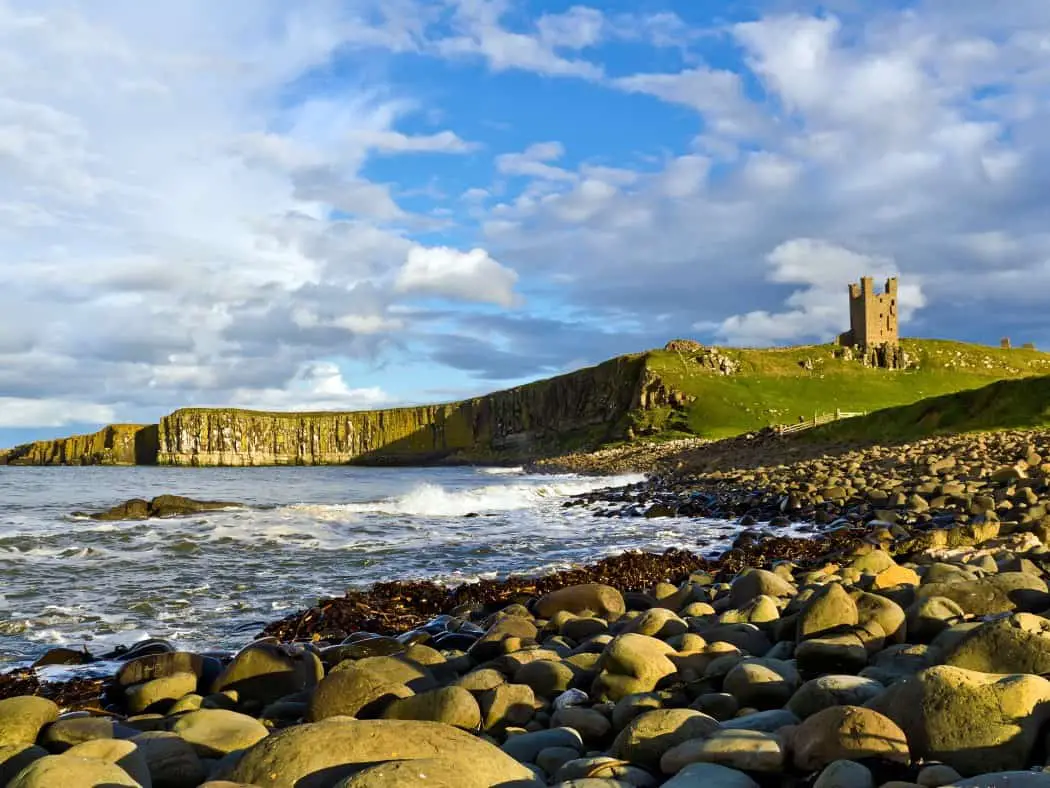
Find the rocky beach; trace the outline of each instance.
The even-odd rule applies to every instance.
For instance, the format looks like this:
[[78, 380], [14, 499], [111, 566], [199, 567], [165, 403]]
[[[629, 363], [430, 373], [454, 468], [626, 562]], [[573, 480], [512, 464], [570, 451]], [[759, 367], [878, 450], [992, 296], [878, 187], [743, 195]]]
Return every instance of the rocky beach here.
[[[323, 787], [559, 785], [563, 788], [814, 786], [1048, 786], [1046, 734], [1050, 702], [1049, 568], [1050, 434], [1041, 430], [946, 436], [892, 446], [826, 446], [764, 434], [653, 451], [648, 481], [567, 501], [566, 506], [591, 506], [593, 518], [730, 518], [740, 526], [733, 547], [713, 560], [688, 551], [630, 552], [548, 576], [486, 580], [453, 587], [427, 582], [389, 582], [336, 597], [272, 623], [239, 653], [178, 651], [163, 641], [147, 641], [109, 657], [120, 665], [113, 677], [42, 683], [32, 669], [9, 672], [0, 681], [0, 781], [19, 788], [60, 785]], [[56, 649], [40, 663], [76, 664], [88, 659], [79, 651]], [[810, 533], [803, 537], [782, 535], [789, 523]]]

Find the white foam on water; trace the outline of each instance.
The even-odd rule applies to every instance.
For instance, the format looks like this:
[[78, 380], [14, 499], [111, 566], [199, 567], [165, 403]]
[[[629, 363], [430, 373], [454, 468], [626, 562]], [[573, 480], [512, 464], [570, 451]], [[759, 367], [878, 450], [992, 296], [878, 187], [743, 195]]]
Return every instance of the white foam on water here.
[[487, 486], [464, 490], [450, 490], [433, 483], [420, 484], [406, 494], [381, 501], [330, 505], [316, 504], [296, 504], [287, 508], [321, 518], [352, 514], [371, 514], [404, 515], [422, 517], [460, 517], [473, 513], [504, 512], [531, 508], [556, 499], [585, 494], [594, 490], [631, 484], [645, 479], [641, 473], [614, 477], [591, 478], [565, 477], [534, 484], [523, 483]]
[[525, 475], [525, 470], [523, 466], [515, 467], [478, 467], [475, 472], [482, 474], [499, 476], [506, 475]]

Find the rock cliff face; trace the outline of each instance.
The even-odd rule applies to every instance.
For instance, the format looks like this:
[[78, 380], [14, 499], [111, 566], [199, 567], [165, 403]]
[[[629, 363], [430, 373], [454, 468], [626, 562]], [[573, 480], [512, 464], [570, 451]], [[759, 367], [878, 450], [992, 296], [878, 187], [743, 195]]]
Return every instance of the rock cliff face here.
[[645, 378], [643, 362], [637, 358], [620, 358], [592, 368], [478, 398], [451, 404], [344, 413], [268, 413], [229, 409], [181, 409], [164, 418], [160, 422], [158, 462], [163, 465], [250, 465], [399, 464], [451, 461], [527, 460], [572, 441], [597, 442], [623, 434], [625, 414], [659, 399], [660, 385]]
[[157, 445], [157, 425], [114, 424], [91, 434], [25, 444], [0, 453], [0, 464], [25, 465], [122, 465], [151, 464], [156, 461]]
[[204, 466], [312, 465], [331, 464], [418, 464], [441, 462], [525, 461], [570, 448], [585, 448], [627, 436], [630, 412], [680, 404], [680, 398], [647, 369], [643, 355], [616, 358], [598, 366], [470, 400], [449, 404], [355, 412], [277, 413], [232, 409], [180, 409], [151, 426], [114, 425], [92, 435], [28, 444], [0, 454], [0, 464], [150, 464]]

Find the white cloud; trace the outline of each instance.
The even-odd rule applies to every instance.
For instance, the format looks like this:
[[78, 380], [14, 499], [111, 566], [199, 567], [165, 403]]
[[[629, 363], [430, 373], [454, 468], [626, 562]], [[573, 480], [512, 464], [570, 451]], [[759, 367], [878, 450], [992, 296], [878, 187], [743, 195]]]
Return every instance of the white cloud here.
[[572, 77], [595, 80], [602, 77], [603, 69], [594, 63], [561, 55], [559, 49], [577, 50], [595, 43], [599, 38], [600, 12], [575, 6], [564, 14], [544, 15], [537, 23], [537, 31], [518, 32], [505, 28], [501, 21], [509, 9], [506, 0], [452, 0], [456, 10], [455, 17], [456, 34], [436, 40], [433, 45], [438, 54], [454, 57], [482, 56], [493, 71], [524, 70], [549, 76]]
[[611, 80], [613, 86], [626, 92], [648, 94], [668, 102], [685, 105], [699, 111], [708, 127], [708, 133], [734, 139], [757, 137], [766, 129], [767, 122], [745, 95], [740, 75], [732, 71], [698, 67], [674, 73], [640, 73]]
[[575, 175], [549, 163], [560, 159], [564, 154], [564, 147], [560, 142], [551, 141], [531, 144], [524, 152], [498, 155], [496, 159], [497, 171], [506, 175], [530, 177], [553, 181], [575, 180]]
[[489, 303], [510, 308], [519, 302], [513, 290], [518, 278], [517, 273], [494, 260], [484, 249], [476, 248], [466, 253], [449, 247], [429, 247], [415, 246], [409, 251], [407, 259], [397, 278], [395, 287], [400, 292], [430, 294], [479, 303]]
[[[785, 299], [787, 310], [775, 313], [759, 310], [726, 318], [716, 330], [717, 335], [730, 345], [760, 346], [813, 339], [828, 341], [850, 327], [845, 285], [870, 275], [881, 281], [898, 274], [893, 260], [875, 255], [866, 255], [820, 239], [798, 238], [780, 244], [766, 258], [772, 269], [768, 276], [770, 282], [802, 286]], [[905, 275], [899, 289], [900, 321], [906, 324], [915, 311], [926, 304], [920, 283], [915, 276]]]
[[234, 404], [246, 408], [271, 411], [331, 411], [372, 409], [391, 405], [391, 398], [379, 387], [351, 388], [346, 382], [338, 365], [327, 361], [318, 361], [303, 365], [283, 388], [275, 388], [235, 390], [232, 397]]
[[42, 398], [36, 399], [10, 397], [0, 397], [0, 427], [24, 427], [28, 425], [44, 427], [59, 427], [71, 424], [86, 423], [115, 422], [115, 409], [111, 406], [67, 400]]
[[354, 140], [372, 149], [385, 153], [440, 153], [457, 154], [466, 153], [476, 150], [479, 146], [475, 143], [466, 142], [453, 132], [448, 130], [429, 135], [407, 135], [403, 133], [387, 129], [385, 130], [363, 130], [353, 134]]

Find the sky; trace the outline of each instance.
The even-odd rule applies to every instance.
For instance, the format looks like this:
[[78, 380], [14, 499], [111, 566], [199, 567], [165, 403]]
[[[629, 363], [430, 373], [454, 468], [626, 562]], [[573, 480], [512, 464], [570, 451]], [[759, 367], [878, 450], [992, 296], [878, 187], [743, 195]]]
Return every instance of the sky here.
[[1043, 0], [834, 0], [594, 0], [590, 4], [548, 0], [0, 0], [0, 445], [87, 430], [109, 422], [150, 422], [178, 407], [230, 405], [263, 409], [353, 409], [449, 400], [507, 387], [686, 337], [717, 345], [763, 346], [828, 341], [848, 326], [846, 283], [862, 275], [901, 275], [902, 333], [996, 344], [1002, 335], [1050, 349], [1050, 4]]

